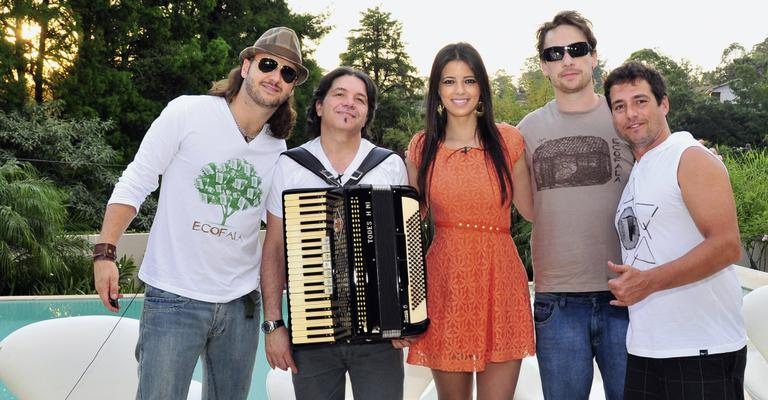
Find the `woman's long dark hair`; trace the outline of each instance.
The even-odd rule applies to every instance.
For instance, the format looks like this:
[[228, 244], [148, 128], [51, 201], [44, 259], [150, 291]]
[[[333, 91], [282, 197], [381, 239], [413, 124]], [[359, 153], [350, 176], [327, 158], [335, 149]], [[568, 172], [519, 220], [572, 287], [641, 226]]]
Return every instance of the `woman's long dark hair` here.
[[420, 164], [418, 168], [418, 185], [421, 190], [424, 201], [427, 201], [432, 172], [439, 144], [445, 140], [445, 131], [447, 120], [447, 110], [440, 114], [437, 110], [440, 100], [438, 91], [444, 67], [451, 61], [464, 61], [473, 72], [480, 89], [480, 100], [483, 104], [484, 114], [478, 117], [477, 126], [479, 140], [486, 157], [490, 159], [494, 167], [499, 184], [502, 205], [511, 199], [512, 182], [510, 168], [507, 162], [506, 149], [494, 119], [490, 84], [487, 72], [480, 56], [474, 47], [467, 43], [460, 42], [445, 46], [437, 54], [433, 62], [428, 84], [428, 92], [426, 100], [426, 129], [423, 136]]

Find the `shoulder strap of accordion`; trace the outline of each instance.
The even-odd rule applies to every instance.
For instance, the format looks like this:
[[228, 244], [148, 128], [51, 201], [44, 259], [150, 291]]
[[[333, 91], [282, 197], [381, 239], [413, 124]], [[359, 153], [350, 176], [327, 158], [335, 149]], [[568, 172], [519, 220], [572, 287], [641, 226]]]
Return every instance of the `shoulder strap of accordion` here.
[[358, 184], [364, 175], [374, 168], [390, 156], [396, 154], [394, 151], [377, 146], [372, 148], [361, 163], [357, 170], [353, 172], [349, 180], [343, 186], [350, 186]]
[[324, 167], [320, 161], [306, 149], [302, 147], [296, 147], [285, 151], [282, 154], [287, 156], [322, 179], [329, 184], [336, 187], [341, 186], [340, 182], [326, 169]]

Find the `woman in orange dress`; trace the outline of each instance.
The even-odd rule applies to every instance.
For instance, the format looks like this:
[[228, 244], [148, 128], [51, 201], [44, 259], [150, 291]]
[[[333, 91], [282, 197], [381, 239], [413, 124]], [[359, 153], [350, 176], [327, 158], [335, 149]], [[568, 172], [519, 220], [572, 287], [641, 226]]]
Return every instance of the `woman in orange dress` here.
[[471, 399], [474, 374], [476, 375], [478, 399], [512, 399], [523, 358], [535, 354], [535, 347], [527, 275], [510, 234], [511, 202], [526, 219], [532, 216], [530, 180], [525, 162], [523, 138], [517, 129], [509, 125], [494, 124], [489, 78], [480, 56], [470, 44], [458, 43], [446, 46], [438, 52], [432, 66], [426, 104], [426, 129], [413, 137], [409, 146], [407, 160], [411, 184], [420, 189], [425, 207], [430, 211], [435, 225], [435, 234], [426, 258], [427, 267], [428, 313], [431, 322], [427, 331], [411, 345], [407, 362], [432, 368], [439, 399]]

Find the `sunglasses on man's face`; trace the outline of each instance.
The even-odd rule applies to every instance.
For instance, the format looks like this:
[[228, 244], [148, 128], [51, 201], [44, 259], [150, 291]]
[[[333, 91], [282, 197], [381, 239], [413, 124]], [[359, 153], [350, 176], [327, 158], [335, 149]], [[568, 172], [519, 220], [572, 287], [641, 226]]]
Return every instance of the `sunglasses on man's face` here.
[[[259, 70], [263, 73], [269, 73], [275, 70], [279, 65], [279, 64], [276, 60], [266, 57], [260, 59], [257, 65]], [[289, 84], [293, 82], [298, 78], [298, 74], [295, 69], [286, 65], [283, 65], [280, 70], [280, 76], [285, 82]]]
[[592, 49], [590, 45], [586, 42], [577, 42], [564, 46], [557, 46], [549, 47], [543, 50], [541, 55], [544, 60], [548, 62], [552, 62], [562, 60], [564, 57], [566, 52], [573, 58], [581, 57], [590, 53]]

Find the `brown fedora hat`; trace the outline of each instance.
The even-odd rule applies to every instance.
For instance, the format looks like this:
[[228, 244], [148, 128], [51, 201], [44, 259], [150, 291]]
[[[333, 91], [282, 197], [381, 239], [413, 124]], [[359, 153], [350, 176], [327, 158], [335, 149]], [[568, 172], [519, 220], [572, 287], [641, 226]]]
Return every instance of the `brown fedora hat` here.
[[239, 58], [242, 60], [253, 57], [258, 52], [262, 52], [274, 55], [290, 61], [297, 66], [297, 74], [298, 76], [296, 86], [305, 82], [308, 76], [308, 70], [302, 65], [302, 59], [298, 37], [292, 29], [285, 27], [276, 27], [268, 30], [257, 39], [253, 46], [247, 47], [240, 52]]

